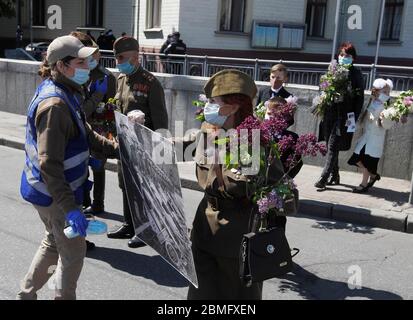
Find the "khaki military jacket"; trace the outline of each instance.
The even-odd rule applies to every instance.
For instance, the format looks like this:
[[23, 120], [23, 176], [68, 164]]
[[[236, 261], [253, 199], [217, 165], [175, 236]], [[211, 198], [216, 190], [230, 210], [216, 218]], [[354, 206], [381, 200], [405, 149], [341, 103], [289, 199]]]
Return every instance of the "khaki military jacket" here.
[[168, 129], [168, 115], [165, 104], [164, 91], [158, 79], [151, 73], [139, 66], [139, 67], [135, 72], [130, 75], [120, 74], [118, 78], [117, 91], [115, 98], [119, 100], [119, 105], [123, 114], [126, 114], [131, 111], [136, 110], [141, 110], [145, 115], [145, 125], [152, 130], [163, 129]]
[[[196, 164], [196, 175], [200, 186], [205, 191], [204, 197], [199, 204], [193, 224], [191, 237], [194, 245], [201, 249], [222, 257], [234, 258], [238, 257], [242, 236], [250, 231], [251, 223], [251, 215], [253, 207], [252, 202], [252, 196], [254, 191], [251, 185], [250, 177], [226, 168], [225, 165], [208, 164], [209, 151], [206, 148], [205, 142], [208, 138], [206, 133], [210, 126], [204, 123], [201, 129], [201, 136], [197, 147], [195, 160]], [[276, 159], [270, 168], [269, 176], [275, 181], [281, 178], [284, 174], [282, 162]]]

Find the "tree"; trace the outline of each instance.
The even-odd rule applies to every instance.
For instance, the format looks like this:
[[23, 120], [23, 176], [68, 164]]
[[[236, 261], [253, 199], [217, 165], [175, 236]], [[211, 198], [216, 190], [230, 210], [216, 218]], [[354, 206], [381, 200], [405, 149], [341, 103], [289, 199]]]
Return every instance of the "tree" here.
[[16, 13], [15, 8], [15, 0], [0, 0], [0, 17], [5, 17], [10, 18], [15, 17]]

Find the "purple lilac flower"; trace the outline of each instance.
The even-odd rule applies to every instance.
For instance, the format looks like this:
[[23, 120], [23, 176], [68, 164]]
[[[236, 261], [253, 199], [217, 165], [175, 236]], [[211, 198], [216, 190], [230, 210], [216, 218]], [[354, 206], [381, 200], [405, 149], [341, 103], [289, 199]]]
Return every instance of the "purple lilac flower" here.
[[298, 137], [295, 148], [296, 154], [300, 156], [317, 156], [317, 153], [321, 153], [324, 157], [327, 151], [327, 150], [325, 145], [317, 143], [317, 139], [315, 135], [313, 134], [305, 134]]
[[321, 90], [325, 90], [330, 85], [328, 81], [322, 81], [324, 82], [320, 83], [320, 88]]
[[286, 135], [282, 136], [278, 143], [279, 149], [282, 154], [286, 152], [294, 146], [295, 141], [293, 136], [291, 135]]
[[283, 207], [283, 203], [282, 199], [275, 190], [272, 190], [268, 195], [268, 205], [270, 209], [273, 208], [280, 209]]
[[261, 130], [268, 132], [272, 140], [273, 140], [283, 131], [288, 127], [287, 121], [283, 118], [279, 117], [274, 117], [272, 118], [264, 121], [261, 126]]
[[248, 140], [251, 145], [252, 141], [252, 130], [256, 129], [260, 130], [260, 136], [261, 144], [264, 145], [268, 145], [271, 136], [266, 128], [262, 126], [261, 121], [252, 116], [249, 116], [236, 128], [239, 136], [240, 136], [240, 130], [243, 129], [247, 129], [248, 131]]
[[269, 203], [268, 198], [265, 197], [257, 201], [258, 206], [260, 214], [264, 214], [268, 213], [269, 209]]
[[413, 104], [413, 96], [409, 97], [405, 97], [403, 101], [404, 105], [409, 106]]

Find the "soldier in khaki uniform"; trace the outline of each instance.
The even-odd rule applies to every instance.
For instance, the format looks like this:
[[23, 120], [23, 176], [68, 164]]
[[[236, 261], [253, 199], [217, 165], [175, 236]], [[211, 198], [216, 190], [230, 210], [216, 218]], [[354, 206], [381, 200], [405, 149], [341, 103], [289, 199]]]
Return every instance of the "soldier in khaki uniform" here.
[[[87, 177], [90, 149], [107, 157], [118, 157], [118, 144], [94, 133], [87, 123], [81, 108], [84, 98], [83, 85], [88, 81], [89, 75], [87, 59], [96, 49], [86, 46], [73, 36], [64, 36], [55, 39], [48, 47], [46, 61], [39, 72], [44, 80], [39, 86], [28, 108], [25, 149], [26, 153], [25, 167], [22, 175], [20, 191], [23, 198], [34, 205], [46, 229], [45, 236], [21, 285], [21, 289], [17, 296], [18, 299], [36, 299], [36, 293], [48, 280], [55, 270], [56, 278], [55, 299], [75, 299], [77, 282], [81, 272], [86, 251], [85, 237], [88, 223], [81, 209], [84, 189], [90, 187]], [[64, 229], [67, 224], [81, 236], [69, 239], [65, 236]]]
[[[227, 70], [219, 71], [207, 83], [204, 88], [205, 93], [215, 107], [214, 113], [204, 110], [206, 119], [201, 128], [201, 137], [196, 152], [196, 173], [199, 184], [205, 193], [198, 207], [191, 232], [192, 248], [199, 285], [198, 289], [191, 285], [188, 292], [188, 299], [262, 299], [262, 283], [255, 283], [250, 287], [245, 287], [239, 278], [239, 253], [241, 241], [243, 234], [248, 233], [252, 206], [251, 198], [252, 194], [251, 187], [247, 193], [248, 177], [242, 174], [235, 173], [220, 164], [211, 163], [211, 147], [214, 143], [205, 143], [210, 139], [215, 139], [214, 131], [219, 128], [226, 130], [237, 127], [245, 118], [253, 114], [252, 100], [255, 96], [257, 91], [254, 81], [246, 74], [236, 70]], [[275, 159], [270, 167], [269, 176], [270, 181], [276, 181], [284, 175], [281, 160]], [[284, 228], [285, 220], [273, 223]]]
[[[139, 62], [139, 45], [137, 40], [131, 37], [121, 37], [116, 40], [113, 47], [115, 56], [117, 61], [117, 67], [121, 73], [118, 78], [117, 93], [115, 97], [118, 101], [123, 114], [127, 115], [136, 110], [142, 111], [145, 115], [145, 120], [144, 125], [153, 130], [164, 129], [168, 129], [168, 116], [165, 104], [164, 91], [160, 83], [153, 74], [143, 69]], [[145, 245], [135, 235], [133, 224], [124, 186], [120, 164], [118, 167], [120, 188], [123, 190], [123, 209], [125, 221], [122, 226], [118, 229], [108, 233], [108, 238], [132, 238], [128, 243], [129, 247], [135, 248]]]

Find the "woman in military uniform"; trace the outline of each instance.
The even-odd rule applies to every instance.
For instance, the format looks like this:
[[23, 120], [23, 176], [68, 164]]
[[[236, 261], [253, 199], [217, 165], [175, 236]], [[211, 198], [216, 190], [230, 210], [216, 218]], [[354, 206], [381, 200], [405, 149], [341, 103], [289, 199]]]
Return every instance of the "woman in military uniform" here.
[[[210, 153], [208, 139], [214, 139], [214, 134], [220, 129], [226, 130], [237, 127], [244, 119], [253, 114], [253, 106], [252, 102], [257, 92], [256, 84], [248, 75], [240, 71], [227, 69], [217, 73], [205, 84], [204, 91], [210, 103], [205, 106], [204, 113], [206, 120], [201, 127], [201, 137], [196, 152], [196, 173], [199, 184], [205, 191], [204, 197], [198, 206], [191, 234], [192, 248], [199, 287], [190, 286], [188, 293], [188, 299], [262, 299], [262, 283], [253, 283], [251, 287], [246, 287], [241, 281], [239, 275], [239, 263], [238, 258], [242, 236], [250, 231], [250, 221], [253, 205], [251, 199], [251, 192], [248, 187], [248, 177], [242, 174], [236, 173], [217, 163], [210, 163]], [[283, 167], [280, 159], [275, 159], [270, 167], [270, 180], [277, 180], [283, 176]], [[285, 218], [275, 221], [276, 226], [285, 227]]]

